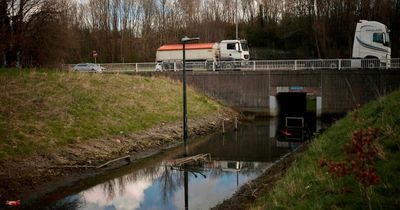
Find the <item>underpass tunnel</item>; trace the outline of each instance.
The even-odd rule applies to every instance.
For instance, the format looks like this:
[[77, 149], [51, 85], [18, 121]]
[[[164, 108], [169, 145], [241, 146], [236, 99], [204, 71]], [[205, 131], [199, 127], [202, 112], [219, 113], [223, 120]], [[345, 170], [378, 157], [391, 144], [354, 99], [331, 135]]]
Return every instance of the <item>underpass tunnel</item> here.
[[[281, 135], [284, 134], [283, 136], [290, 134], [291, 139], [303, 139], [301, 138], [295, 138], [298, 136], [303, 136], [304, 133], [309, 135], [315, 130], [316, 122], [316, 97], [312, 95], [308, 95], [304, 92], [281, 92], [276, 96], [279, 113], [279, 118], [278, 131]], [[286, 120], [287, 116], [291, 119]], [[285, 137], [288, 138], [288, 136]]]
[[279, 110], [279, 116], [280, 118], [291, 117], [305, 117], [307, 110], [307, 94], [302, 92], [284, 92], [282, 93], [278, 93], [278, 95], [276, 96], [278, 104]]

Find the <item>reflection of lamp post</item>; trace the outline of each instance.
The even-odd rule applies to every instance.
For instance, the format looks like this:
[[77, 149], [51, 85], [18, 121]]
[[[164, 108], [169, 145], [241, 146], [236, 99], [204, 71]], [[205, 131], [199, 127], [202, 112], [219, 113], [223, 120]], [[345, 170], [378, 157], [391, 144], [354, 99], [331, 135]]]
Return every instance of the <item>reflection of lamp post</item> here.
[[185, 210], [188, 210], [189, 209], [189, 205], [188, 190], [189, 192], [188, 183], [188, 172], [186, 169], [184, 172], [184, 186], [185, 202]]
[[183, 45], [183, 87], [183, 136], [185, 151], [184, 155], [187, 156], [188, 154], [188, 142], [187, 121], [187, 110], [186, 83], [186, 55], [185, 48], [186, 43], [192, 41], [201, 39], [199, 38], [188, 38], [186, 35], [185, 37], [181, 39], [181, 41]]

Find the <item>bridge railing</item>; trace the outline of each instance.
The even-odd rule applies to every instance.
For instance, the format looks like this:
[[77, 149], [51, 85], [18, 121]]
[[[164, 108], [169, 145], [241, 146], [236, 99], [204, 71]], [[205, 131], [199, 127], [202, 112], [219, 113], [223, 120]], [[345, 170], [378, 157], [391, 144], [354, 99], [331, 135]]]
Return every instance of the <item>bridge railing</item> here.
[[[392, 58], [382, 62], [376, 59], [324, 59], [302, 60], [265, 60], [243, 61], [232, 61], [210, 62], [187, 62], [186, 65], [187, 70], [194, 71], [223, 71], [228, 70], [255, 71], [278, 70], [342, 70], [365, 69], [378, 69], [382, 70], [387, 69], [400, 69], [400, 58]], [[157, 64], [156, 62], [148, 62], [146, 63], [104, 63], [98, 64], [106, 69], [107, 72], [140, 72], [163, 71], [180, 71], [184, 68], [182, 62], [164, 63]], [[75, 65], [73, 64], [64, 64], [61, 69], [73, 71]]]
[[149, 62], [147, 63], [117, 63], [101, 64], [99, 64], [107, 70], [105, 71], [116, 72], [150, 72], [155, 70], [156, 63], [154, 62]]

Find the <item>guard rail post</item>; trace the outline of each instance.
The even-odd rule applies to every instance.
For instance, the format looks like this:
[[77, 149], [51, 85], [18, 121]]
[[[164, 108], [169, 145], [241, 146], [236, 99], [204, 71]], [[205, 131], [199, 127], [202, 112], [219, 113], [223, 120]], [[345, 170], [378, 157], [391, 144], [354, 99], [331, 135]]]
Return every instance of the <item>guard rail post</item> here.
[[390, 64], [390, 60], [388, 59], [386, 59], [386, 62], [385, 69], [389, 69]]
[[213, 71], [217, 70], [216, 69], [215, 66], [216, 68], [216, 61], [213, 61], [212, 66]]

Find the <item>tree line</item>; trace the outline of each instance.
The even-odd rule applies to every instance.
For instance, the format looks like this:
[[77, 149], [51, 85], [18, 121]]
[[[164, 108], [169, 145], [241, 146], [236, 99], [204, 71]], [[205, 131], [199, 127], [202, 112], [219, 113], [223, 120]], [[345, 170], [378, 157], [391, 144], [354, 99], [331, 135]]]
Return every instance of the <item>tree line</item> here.
[[184, 36], [199, 36], [202, 42], [209, 42], [235, 38], [236, 10], [238, 15], [239, 37], [248, 40], [253, 59], [335, 58], [350, 58], [356, 24], [360, 19], [381, 21], [391, 29], [392, 57], [400, 57], [400, 0], [237, 0], [238, 4], [237, 8], [234, 0], [70, 0], [0, 0], [0, 57], [2, 66], [18, 66], [22, 67], [41, 66], [57, 66], [62, 63], [93, 62], [92, 52], [96, 51], [98, 55], [97, 62], [137, 62], [154, 61], [156, 48], [165, 43], [176, 43]]

